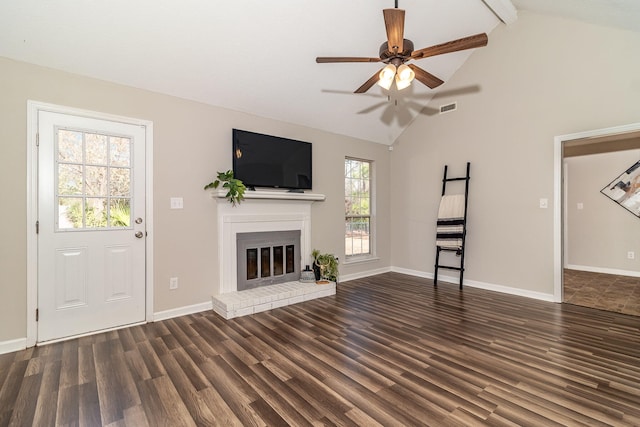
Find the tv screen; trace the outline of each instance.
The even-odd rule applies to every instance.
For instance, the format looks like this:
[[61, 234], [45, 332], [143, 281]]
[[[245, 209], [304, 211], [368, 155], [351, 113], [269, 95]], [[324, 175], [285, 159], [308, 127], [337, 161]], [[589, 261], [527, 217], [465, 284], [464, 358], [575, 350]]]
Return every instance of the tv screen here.
[[233, 165], [234, 177], [241, 180], [248, 187], [263, 187], [299, 190], [312, 189], [312, 143], [305, 142], [241, 130], [233, 129]]

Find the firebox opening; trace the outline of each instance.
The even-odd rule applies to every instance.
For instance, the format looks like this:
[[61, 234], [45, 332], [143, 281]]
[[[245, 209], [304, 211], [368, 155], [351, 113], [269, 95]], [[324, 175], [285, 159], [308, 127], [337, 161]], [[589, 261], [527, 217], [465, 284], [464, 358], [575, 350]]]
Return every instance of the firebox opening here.
[[298, 280], [300, 273], [300, 260], [301, 256], [300, 245], [300, 230], [285, 231], [241, 233], [237, 233], [237, 287], [238, 291], [279, 283]]

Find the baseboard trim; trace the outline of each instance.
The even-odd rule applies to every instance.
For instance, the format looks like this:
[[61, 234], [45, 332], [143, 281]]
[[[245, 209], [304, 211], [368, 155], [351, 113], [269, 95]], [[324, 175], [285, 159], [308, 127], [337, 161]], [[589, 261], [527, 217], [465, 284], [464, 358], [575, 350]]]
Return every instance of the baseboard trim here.
[[12, 340], [4, 341], [0, 341], [0, 354], [10, 353], [13, 352], [23, 350], [27, 348], [27, 341], [26, 337]]
[[[465, 286], [492, 291], [518, 296], [521, 296], [549, 302], [555, 302], [553, 294], [549, 294], [517, 288], [483, 282], [471, 280], [463, 280], [463, 286]], [[391, 271], [423, 278], [432, 279], [434, 278], [433, 273], [419, 271], [396, 267], [391, 267]], [[447, 283], [459, 284], [459, 278], [450, 276], [440, 275], [439, 276], [438, 280]]]
[[169, 319], [181, 316], [186, 315], [197, 313], [214, 309], [211, 301], [202, 303], [196, 304], [167, 310], [154, 313], [153, 321], [160, 321]]
[[341, 275], [339, 278], [339, 282], [347, 282], [347, 281], [359, 279], [379, 274], [386, 273], [391, 271], [391, 267], [384, 267], [386, 268], [381, 268], [373, 270], [369, 270], [362, 272], [355, 273], [346, 275]]
[[640, 277], [640, 272], [636, 271], [632, 271], [599, 267], [576, 265], [569, 264], [564, 268], [568, 269], [589, 272], [600, 273], [616, 275], [628, 276], [633, 277]]

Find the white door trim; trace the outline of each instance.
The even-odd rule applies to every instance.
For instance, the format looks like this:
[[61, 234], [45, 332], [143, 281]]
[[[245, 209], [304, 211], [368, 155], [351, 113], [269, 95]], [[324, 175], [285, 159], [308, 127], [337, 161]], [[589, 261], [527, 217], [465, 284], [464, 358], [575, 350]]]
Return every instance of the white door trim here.
[[563, 194], [563, 172], [562, 151], [563, 143], [567, 141], [585, 138], [596, 137], [626, 133], [640, 130], [640, 123], [633, 123], [631, 124], [594, 130], [558, 136], [554, 137], [554, 226], [554, 302], [562, 302], [563, 298], [562, 276], [563, 270], [563, 210], [562, 206]]
[[38, 216], [38, 159], [36, 141], [38, 130], [38, 111], [44, 111], [63, 114], [67, 114], [96, 119], [114, 121], [145, 127], [146, 147], [145, 161], [146, 171], [146, 228], [148, 234], [145, 241], [146, 247], [146, 303], [145, 321], [153, 321], [153, 241], [154, 237], [153, 230], [153, 122], [146, 120], [137, 119], [35, 101], [27, 100], [27, 220], [27, 336], [26, 343], [27, 347], [33, 347], [37, 342], [37, 325], [35, 316], [38, 300], [37, 296], [38, 286], [38, 244], [35, 226]]

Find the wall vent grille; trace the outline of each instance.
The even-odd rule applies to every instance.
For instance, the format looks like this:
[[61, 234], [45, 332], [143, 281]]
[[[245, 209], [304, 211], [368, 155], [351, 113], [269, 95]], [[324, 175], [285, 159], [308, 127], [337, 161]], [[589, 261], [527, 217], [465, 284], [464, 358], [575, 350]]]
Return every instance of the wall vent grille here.
[[455, 102], [449, 104], [443, 105], [440, 106], [440, 114], [446, 113], [448, 112], [455, 111], [457, 108], [457, 103]]

